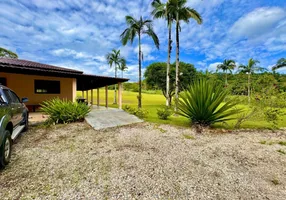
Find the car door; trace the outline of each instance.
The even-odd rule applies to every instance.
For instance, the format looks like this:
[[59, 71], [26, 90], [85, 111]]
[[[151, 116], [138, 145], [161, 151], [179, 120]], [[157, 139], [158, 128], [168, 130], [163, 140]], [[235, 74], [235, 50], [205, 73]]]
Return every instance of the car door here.
[[19, 98], [13, 91], [9, 90], [10, 94], [10, 95], [12, 99], [13, 109], [14, 107], [16, 111], [15, 114], [15, 118], [16, 124], [18, 124], [22, 122], [23, 120], [23, 106]]

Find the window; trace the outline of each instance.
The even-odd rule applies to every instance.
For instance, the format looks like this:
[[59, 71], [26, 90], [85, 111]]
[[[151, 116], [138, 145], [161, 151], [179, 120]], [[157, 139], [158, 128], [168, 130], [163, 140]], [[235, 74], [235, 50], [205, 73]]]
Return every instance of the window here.
[[7, 82], [6, 78], [2, 77], [0, 77], [0, 84], [6, 86], [7, 86]]
[[10, 92], [6, 89], [4, 89], [3, 92], [5, 96], [5, 97], [9, 104], [13, 102], [12, 98], [11, 97]]
[[12, 100], [12, 103], [20, 103], [20, 99], [19, 98], [14, 92], [10, 91], [10, 95]]
[[60, 94], [60, 81], [41, 80], [36, 80], [34, 81], [34, 85], [35, 93], [38, 94]]

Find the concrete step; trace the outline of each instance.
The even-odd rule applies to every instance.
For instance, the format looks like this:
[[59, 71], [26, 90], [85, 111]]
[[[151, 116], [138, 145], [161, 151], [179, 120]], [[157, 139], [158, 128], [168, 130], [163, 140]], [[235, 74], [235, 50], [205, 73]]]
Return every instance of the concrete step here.
[[111, 108], [112, 109], [102, 109], [94, 108], [88, 115], [85, 119], [86, 119], [87, 123], [88, 123], [96, 130], [121, 126], [126, 125], [143, 122], [143, 120], [139, 119], [139, 118], [124, 111], [123, 110]]

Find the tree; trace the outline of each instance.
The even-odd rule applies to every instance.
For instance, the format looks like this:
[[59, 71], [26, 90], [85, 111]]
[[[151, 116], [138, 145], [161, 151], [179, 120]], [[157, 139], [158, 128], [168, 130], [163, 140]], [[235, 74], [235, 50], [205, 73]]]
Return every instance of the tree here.
[[233, 60], [227, 60], [225, 59], [222, 64], [217, 65], [217, 70], [222, 70], [225, 74], [225, 86], [229, 85], [228, 84], [227, 79], [227, 74], [228, 70], [231, 74], [232, 70], [236, 67], [235, 61]]
[[9, 58], [16, 58], [17, 60], [18, 56], [16, 53], [15, 53], [4, 48], [0, 47], [0, 57]]
[[143, 20], [142, 15], [139, 20], [137, 20], [130, 16], [126, 16], [126, 22], [128, 27], [124, 31], [121, 35], [121, 41], [124, 46], [128, 43], [129, 40], [131, 44], [132, 44], [136, 36], [138, 36], [138, 43], [139, 53], [138, 57], [139, 65], [139, 87], [138, 104], [138, 108], [142, 108], [142, 87], [141, 60], [143, 56], [142, 57], [141, 46], [141, 41], [142, 35], [146, 35], [152, 38], [153, 41], [158, 50], [159, 48], [159, 40], [153, 29], [153, 25], [152, 20]]
[[274, 71], [283, 67], [286, 67], [286, 59], [284, 58], [282, 58], [278, 60], [276, 65], [272, 67], [273, 72]]
[[159, 0], [153, 0], [152, 4], [151, 4], [153, 8], [152, 14], [154, 17], [155, 18], [162, 18], [166, 20], [167, 21], [168, 31], [168, 56], [167, 61], [166, 80], [166, 89], [165, 93], [166, 95], [166, 106], [170, 106], [169, 102], [171, 102], [169, 94], [170, 86], [170, 62], [171, 58], [172, 42], [172, 24], [174, 20], [175, 19], [173, 14], [172, 14], [168, 8], [168, 1], [167, 3], [163, 3]]
[[128, 67], [126, 65], [123, 65], [119, 67], [119, 69], [122, 73], [122, 77], [123, 79], [123, 75], [124, 71], [127, 71]]
[[242, 73], [248, 74], [248, 93], [247, 91], [248, 97], [248, 103], [250, 103], [251, 95], [251, 74], [253, 74], [258, 71], [264, 71], [265, 69], [261, 67], [259, 67], [256, 65], [260, 62], [257, 60], [252, 59], [254, 58], [250, 58], [247, 65], [240, 65], [239, 68]]
[[[160, 89], [165, 97], [167, 96], [166, 91], [166, 76], [165, 78], [166, 70], [166, 63], [162, 62], [155, 62], [157, 63], [153, 63], [147, 67], [144, 76], [147, 84], [150, 89]], [[188, 63], [180, 62], [181, 73], [179, 77], [180, 83], [179, 87], [179, 91], [181, 91], [185, 88], [187, 88], [190, 83], [195, 79], [197, 73], [196, 70], [193, 65]], [[174, 63], [170, 65], [170, 82], [174, 83], [175, 79], [176, 71], [176, 64]], [[175, 86], [174, 84], [170, 84], [169, 94], [168, 94], [170, 98], [168, 104], [171, 105], [172, 99], [175, 93]]]
[[197, 21], [198, 24], [201, 24], [203, 20], [202, 19], [200, 15], [196, 10], [186, 6], [187, 0], [169, 0], [168, 3], [167, 8], [173, 17], [174, 16], [175, 16], [176, 28], [176, 73], [175, 86], [176, 84], [175, 97], [176, 101], [175, 102], [175, 112], [177, 112], [177, 106], [179, 95], [178, 97], [179, 89], [179, 73], [180, 75], [179, 68], [179, 33], [181, 29], [180, 22], [181, 21], [185, 21], [183, 22], [189, 23], [189, 20], [192, 18]]
[[[115, 74], [115, 79], [117, 76], [117, 69], [120, 69], [125, 67], [126, 65], [126, 60], [121, 56], [120, 55], [120, 50], [113, 49], [112, 52], [107, 54], [106, 57], [107, 61], [111, 68], [112, 68], [114, 64]], [[117, 104], [117, 100], [116, 95], [117, 97], [116, 90], [116, 86], [115, 84], [114, 91], [114, 104]]]

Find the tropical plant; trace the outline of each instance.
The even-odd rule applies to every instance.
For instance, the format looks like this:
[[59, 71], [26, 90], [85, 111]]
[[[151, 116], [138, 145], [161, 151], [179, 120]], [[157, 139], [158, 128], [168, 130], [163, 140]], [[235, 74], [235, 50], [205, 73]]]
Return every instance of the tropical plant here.
[[286, 59], [284, 58], [282, 58], [278, 60], [276, 65], [272, 67], [273, 72], [274, 71], [283, 67], [286, 67]]
[[180, 94], [180, 98], [178, 102], [178, 114], [183, 116], [191, 120], [194, 125], [205, 126], [209, 126], [212, 124], [220, 122], [224, 122], [237, 118], [233, 116], [241, 111], [241, 109], [234, 109], [238, 102], [232, 100], [224, 101], [229, 92], [223, 88], [222, 84], [219, 84], [216, 82], [203, 78], [194, 81], [185, 91]]
[[89, 113], [91, 109], [87, 104], [83, 103], [74, 102], [66, 100], [62, 100], [58, 98], [53, 99], [45, 101], [41, 104], [41, 112], [43, 112], [48, 115], [49, 115], [49, 117], [48, 121], [55, 124], [62, 123], [70, 123], [79, 121], [83, 121], [85, 116]]
[[181, 29], [180, 22], [183, 21], [187, 23], [188, 23], [191, 18], [197, 21], [198, 24], [201, 24], [203, 22], [202, 18], [198, 12], [194, 9], [186, 6], [187, 0], [169, 0], [167, 4], [167, 9], [171, 16], [175, 16], [176, 28], [176, 71], [175, 88], [176, 86], [175, 93], [175, 111], [177, 111], [177, 106], [179, 95], [179, 73], [180, 75], [179, 68], [179, 33]]
[[138, 104], [138, 108], [142, 107], [142, 80], [141, 63], [142, 58], [141, 43], [142, 35], [147, 35], [152, 38], [153, 41], [158, 50], [159, 48], [159, 40], [153, 29], [153, 25], [152, 20], [143, 20], [142, 15], [139, 20], [137, 20], [130, 16], [126, 16], [126, 22], [128, 27], [124, 31], [121, 35], [121, 41], [124, 46], [128, 43], [129, 40], [131, 44], [132, 44], [136, 36], [138, 36], [138, 43], [139, 53], [138, 57], [139, 65], [139, 87]]
[[[106, 59], [111, 68], [112, 68], [114, 64], [115, 74], [115, 79], [117, 76], [117, 70], [121, 68], [124, 68], [126, 65], [126, 60], [121, 56], [120, 55], [120, 50], [113, 49], [111, 53], [109, 53], [106, 55]], [[117, 97], [116, 88], [116, 84], [114, 87], [114, 104], [117, 104], [117, 100], [116, 95]]]
[[247, 91], [248, 97], [248, 103], [250, 103], [251, 97], [251, 74], [253, 74], [258, 71], [264, 71], [265, 69], [261, 67], [260, 67], [256, 65], [260, 62], [257, 60], [252, 59], [254, 58], [250, 58], [247, 65], [240, 65], [239, 68], [241, 72], [247, 74], [248, 76], [248, 93]]
[[225, 59], [222, 64], [217, 65], [217, 70], [222, 70], [225, 74], [225, 86], [229, 85], [228, 84], [227, 77], [228, 70], [231, 74], [232, 70], [236, 67], [235, 61], [233, 60], [229, 60]]
[[0, 57], [9, 58], [18, 58], [18, 55], [15, 53], [4, 48], [0, 47]]
[[124, 71], [127, 71], [128, 67], [125, 65], [121, 65], [121, 67], [120, 65], [118, 69], [121, 71], [122, 75], [122, 79], [124, 76], [123, 75]]
[[157, 110], [157, 114], [159, 119], [166, 120], [171, 116], [172, 112], [170, 108], [171, 107], [166, 106], [165, 107], [158, 109]]
[[154, 17], [155, 18], [162, 18], [166, 20], [167, 21], [168, 29], [168, 56], [167, 60], [166, 77], [166, 92], [165, 90], [166, 98], [166, 106], [170, 106], [171, 98], [169, 94], [170, 86], [170, 62], [171, 58], [172, 40], [172, 24], [175, 18], [168, 8], [168, 3], [163, 3], [159, 0], [153, 0], [152, 4], [151, 4], [153, 8], [152, 14]]

